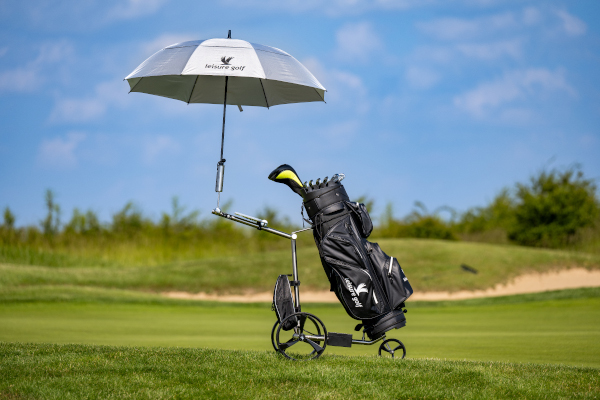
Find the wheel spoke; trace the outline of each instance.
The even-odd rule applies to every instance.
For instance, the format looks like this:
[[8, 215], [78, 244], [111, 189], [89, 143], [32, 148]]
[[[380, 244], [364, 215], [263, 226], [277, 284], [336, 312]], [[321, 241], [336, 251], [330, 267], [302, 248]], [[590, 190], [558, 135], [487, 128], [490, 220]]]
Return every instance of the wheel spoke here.
[[[315, 359], [322, 355], [328, 343], [319, 343], [318, 340], [327, 337], [327, 332], [323, 323], [315, 316], [311, 314], [299, 312], [288, 316], [282, 321], [274, 326], [274, 334], [273, 343], [275, 350], [287, 358], [293, 360], [304, 360]], [[283, 335], [282, 326], [287, 324], [290, 320], [298, 321], [298, 325], [294, 329], [293, 336], [290, 338], [289, 334]], [[294, 348], [296, 350], [288, 350], [298, 342], [306, 343], [310, 346], [301, 345]], [[306, 338], [306, 335], [317, 338], [317, 341]], [[287, 342], [281, 342], [282, 336], [286, 336]], [[312, 332], [303, 330], [306, 325]], [[315, 330], [318, 334], [313, 333]]]
[[297, 343], [300, 341], [291, 339], [287, 342], [279, 344], [279, 349], [281, 350], [285, 350]]
[[320, 353], [324, 351], [324, 348], [323, 348], [313, 341], [309, 339], [306, 339], [306, 342], [310, 344], [315, 350], [318, 353]]
[[[404, 358], [406, 354], [406, 350], [404, 346], [399, 340], [395, 339], [387, 339], [380, 345], [379, 352], [380, 357], [382, 354], [382, 350], [390, 354], [392, 358], [395, 358], [396, 353], [399, 349], [402, 353], [400, 357]], [[391, 344], [396, 344], [398, 345], [393, 348], [389, 345]]]

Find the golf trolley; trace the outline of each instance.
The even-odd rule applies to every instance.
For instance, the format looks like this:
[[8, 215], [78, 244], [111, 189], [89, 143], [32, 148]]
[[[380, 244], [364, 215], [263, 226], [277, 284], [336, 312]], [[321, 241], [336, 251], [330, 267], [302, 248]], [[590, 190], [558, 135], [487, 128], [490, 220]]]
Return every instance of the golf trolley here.
[[[273, 306], [278, 318], [271, 331], [271, 341], [275, 351], [292, 360], [307, 360], [319, 358], [328, 346], [350, 347], [354, 345], [371, 345], [379, 343], [378, 355], [394, 358], [405, 358], [406, 349], [403, 343], [396, 339], [386, 337], [385, 332], [402, 327], [406, 325], [404, 300], [413, 293], [407, 280], [394, 258], [386, 256], [379, 248], [377, 244], [365, 242], [374, 247], [370, 254], [378, 255], [377, 250], [385, 256], [384, 272], [389, 274], [389, 278], [394, 284], [394, 279], [409, 286], [411, 292], [397, 301], [396, 307], [390, 307], [394, 300], [391, 295], [382, 294], [385, 288], [388, 294], [391, 289], [380, 284], [369, 283], [352, 286], [349, 279], [338, 275], [337, 281], [346, 282], [335, 290], [336, 295], [351, 317], [363, 320], [356, 326], [355, 331], [363, 330], [361, 339], [354, 339], [351, 334], [328, 332], [323, 322], [315, 315], [302, 311], [301, 307], [296, 245], [298, 234], [307, 231], [315, 231], [316, 225], [326, 223], [317, 217], [311, 216], [318, 221], [307, 228], [288, 233], [267, 226], [269, 221], [239, 213], [229, 214], [221, 210], [218, 206], [211, 213], [238, 223], [291, 240], [292, 262], [292, 274], [279, 276], [275, 289]], [[378, 311], [377, 318], [373, 318], [374, 322], [367, 321], [349, 309], [350, 299], [358, 303], [359, 294], [365, 293], [369, 297], [368, 289], [372, 291], [373, 305], [361, 295], [362, 303], [358, 306]], [[280, 292], [285, 296], [284, 305], [288, 307], [287, 313], [277, 309], [276, 298]], [[336, 189], [338, 198], [343, 189], [342, 185], [338, 182], [331, 186]], [[304, 202], [310, 215], [310, 208], [315, 204]], [[339, 221], [344, 215], [339, 209], [335, 215], [342, 215], [334, 221]], [[382, 298], [386, 299], [387, 308], [382, 308]], [[332, 264], [335, 260], [326, 257], [323, 259]], [[326, 269], [330, 281], [334, 279]], [[290, 166], [284, 165], [287, 169], [293, 171]], [[325, 180], [323, 188], [328, 187]], [[344, 268], [340, 261], [338, 266]], [[379, 301], [375, 293], [379, 294]], [[369, 272], [364, 271], [370, 277]]]
[[[356, 340], [349, 334], [327, 332], [324, 325], [316, 316], [301, 311], [296, 254], [296, 237], [302, 230], [289, 234], [268, 227], [267, 221], [241, 214], [230, 215], [219, 209], [225, 167], [224, 150], [226, 106], [233, 105], [243, 112], [242, 106], [272, 107], [276, 105], [310, 102], [324, 102], [326, 90], [310, 72], [291, 55], [279, 49], [232, 38], [230, 30], [226, 39], [219, 38], [189, 41], [170, 45], [153, 54], [126, 77], [131, 92], [140, 92], [183, 101], [187, 103], [223, 104], [223, 116], [220, 157], [218, 162], [215, 190], [218, 194], [214, 214], [291, 240], [293, 267], [291, 284], [287, 277], [278, 279], [279, 297], [274, 295], [274, 303], [278, 321], [271, 332], [274, 349], [290, 359], [310, 359], [319, 357], [327, 345], [349, 347], [353, 344], [373, 344], [382, 341], [379, 351], [394, 356], [400, 349], [405, 356], [404, 344], [394, 339], [386, 339], [385, 332], [405, 326], [404, 302], [413, 292], [397, 260], [386, 255], [377, 244], [366, 241], [372, 229], [372, 224], [364, 205], [350, 202], [339, 177], [335, 179], [303, 183], [290, 165], [282, 165], [269, 174], [269, 179], [285, 184], [302, 197], [311, 227], [319, 252], [322, 264], [333, 291], [351, 317], [361, 321], [356, 330], [364, 328], [362, 340]], [[306, 355], [300, 356], [302, 344], [307, 348]]]

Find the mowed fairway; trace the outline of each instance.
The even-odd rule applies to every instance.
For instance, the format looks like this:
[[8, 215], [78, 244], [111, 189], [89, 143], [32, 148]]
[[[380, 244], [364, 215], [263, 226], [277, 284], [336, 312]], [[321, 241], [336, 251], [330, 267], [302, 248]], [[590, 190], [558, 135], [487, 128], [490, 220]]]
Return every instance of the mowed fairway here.
[[[600, 291], [596, 289], [581, 289], [568, 291], [472, 301], [434, 303], [408, 303], [408, 325], [404, 329], [391, 331], [388, 336], [398, 338], [406, 344], [409, 358], [436, 358], [443, 359], [547, 363], [600, 367]], [[0, 341], [13, 342], [76, 343], [137, 346], [172, 346], [254, 350], [271, 350], [270, 333], [275, 317], [268, 304], [227, 304], [166, 300], [147, 295], [136, 298], [135, 293], [125, 297], [117, 291], [108, 290], [94, 300], [84, 300], [76, 295], [69, 301], [1, 301], [0, 306]], [[351, 333], [356, 324], [339, 305], [306, 304], [302, 310], [313, 313], [323, 320], [329, 331]], [[375, 346], [354, 346], [350, 348], [328, 347], [325, 354], [374, 355], [379, 347]]]

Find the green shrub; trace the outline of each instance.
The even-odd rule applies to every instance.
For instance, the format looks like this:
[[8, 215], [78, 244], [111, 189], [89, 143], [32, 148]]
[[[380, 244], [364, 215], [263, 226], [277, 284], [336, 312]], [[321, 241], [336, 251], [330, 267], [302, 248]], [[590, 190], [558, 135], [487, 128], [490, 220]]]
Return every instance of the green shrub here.
[[467, 234], [484, 232], [500, 228], [508, 231], [514, 226], [514, 217], [515, 201], [507, 187], [500, 191], [488, 205], [484, 207], [474, 207], [469, 209], [461, 215], [459, 219], [455, 225], [455, 229], [459, 232]]
[[517, 184], [517, 204], [514, 211], [515, 222], [509, 232], [510, 239], [522, 245], [545, 247], [560, 247], [575, 243], [579, 230], [593, 225], [600, 212], [600, 205], [596, 196], [596, 186], [592, 179], [584, 179], [582, 171], [573, 168], [562, 171], [553, 170], [549, 172], [543, 171], [538, 175], [531, 178], [529, 185], [523, 184]]
[[430, 214], [424, 205], [420, 202], [415, 202], [416, 209], [403, 219], [399, 220], [394, 219], [393, 214], [393, 207], [391, 203], [388, 204], [384, 213], [380, 218], [380, 224], [374, 232], [377, 237], [400, 237], [423, 238], [453, 240], [457, 240], [457, 236], [453, 231], [451, 227], [451, 223], [445, 221], [437, 215], [448, 207], [442, 207]]

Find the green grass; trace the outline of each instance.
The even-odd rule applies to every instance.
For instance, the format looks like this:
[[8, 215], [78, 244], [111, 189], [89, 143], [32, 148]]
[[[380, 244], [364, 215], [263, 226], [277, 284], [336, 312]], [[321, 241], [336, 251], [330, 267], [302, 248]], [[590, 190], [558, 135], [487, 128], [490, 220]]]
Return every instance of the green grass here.
[[[288, 249], [268, 252], [207, 258], [156, 265], [151, 264], [126, 266], [94, 264], [64, 267], [11, 264], [0, 264], [0, 289], [14, 287], [34, 285], [76, 285], [149, 291], [177, 290], [195, 292], [242, 293], [249, 290], [258, 292], [271, 291], [277, 275], [291, 272], [291, 257]], [[540, 272], [569, 267], [600, 268], [600, 255], [554, 250], [527, 248], [518, 246], [416, 239], [383, 239], [378, 242], [387, 253], [399, 259], [415, 291], [485, 289], [499, 283], [505, 283], [516, 276], [526, 272]], [[316, 247], [311, 243], [300, 246], [298, 253], [299, 271], [303, 289], [328, 290], [328, 283], [322, 270]], [[460, 265], [464, 263], [476, 268], [480, 273], [472, 274], [462, 271]]]
[[[328, 347], [321, 360], [295, 364], [275, 355], [269, 337], [275, 318], [269, 304], [236, 304], [167, 299], [155, 292], [177, 290], [194, 292], [233, 293], [271, 291], [277, 275], [292, 272], [289, 250], [200, 258], [166, 263], [151, 259], [154, 250], [135, 249], [131, 264], [124, 264], [110, 254], [105, 258], [90, 258], [38, 249], [34, 259], [47, 261], [46, 265], [0, 264], [0, 400], [27, 398], [297, 398], [600, 398], [600, 287], [514, 296], [447, 302], [408, 302], [407, 327], [389, 332], [388, 337], [401, 339], [409, 350], [405, 361], [389, 361], [375, 357], [379, 346]], [[574, 267], [600, 269], [600, 255], [489, 244], [411, 239], [383, 239], [378, 242], [387, 253], [399, 258], [416, 291], [482, 289], [501, 283], [523, 273]], [[299, 270], [303, 289], [328, 290], [328, 285], [314, 244], [305, 241], [299, 248]], [[357, 322], [348, 317], [340, 304], [305, 304], [302, 309], [321, 318], [329, 331], [351, 333]], [[475, 275], [461, 271], [462, 262], [480, 271]]]
[[129, 398], [158, 399], [170, 398], [251, 399], [401, 399], [434, 398], [468, 399], [511, 398], [543, 399], [548, 398], [569, 399], [598, 398], [600, 394], [600, 370], [591, 368], [511, 363], [428, 360], [391, 360], [368, 357], [324, 356], [316, 361], [294, 364], [271, 352], [214, 350], [208, 349], [116, 347], [80, 345], [47, 345], [0, 343], [0, 398], [10, 399], [33, 398], [53, 398], [60, 399], [83, 398], [118, 399]]
[[[139, 346], [175, 346], [248, 350], [271, 350], [270, 333], [275, 317], [268, 304], [235, 304], [198, 302], [166, 299], [148, 294], [93, 288], [72, 288], [64, 293], [58, 288], [16, 289], [0, 297], [0, 341], [17, 342], [97, 344]], [[439, 358], [443, 359], [545, 363], [600, 367], [600, 289], [582, 289], [509, 297], [451, 302], [408, 302], [407, 327], [389, 332], [388, 336], [400, 339], [406, 344], [409, 358]], [[302, 309], [321, 318], [329, 331], [351, 333], [357, 322], [348, 317], [340, 304], [307, 304]], [[349, 348], [329, 347], [326, 354], [370, 356], [376, 354], [377, 346], [356, 346]]]

